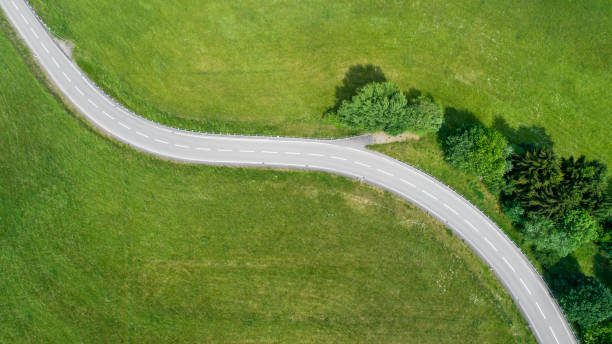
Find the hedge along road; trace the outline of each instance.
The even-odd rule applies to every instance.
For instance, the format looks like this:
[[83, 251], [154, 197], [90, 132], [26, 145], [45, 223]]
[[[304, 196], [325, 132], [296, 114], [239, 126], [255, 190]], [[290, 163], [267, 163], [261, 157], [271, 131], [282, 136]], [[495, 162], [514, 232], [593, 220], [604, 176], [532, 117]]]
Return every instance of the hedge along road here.
[[218, 165], [302, 169], [322, 171], [346, 176], [381, 187], [416, 205], [441, 221], [472, 248], [492, 269], [518, 305], [540, 343], [577, 343], [576, 338], [542, 278], [514, 243], [486, 216], [458, 194], [434, 178], [412, 167], [384, 155], [365, 149], [369, 136], [337, 140], [312, 140], [306, 139], [220, 135], [197, 133], [169, 128], [144, 119], [130, 112], [102, 92], [57, 45], [42, 22], [24, 0], [0, 0], [0, 5], [11, 23], [31, 50], [36, 60], [59, 90], [91, 123], [115, 138], [139, 150], [167, 159], [191, 163]]

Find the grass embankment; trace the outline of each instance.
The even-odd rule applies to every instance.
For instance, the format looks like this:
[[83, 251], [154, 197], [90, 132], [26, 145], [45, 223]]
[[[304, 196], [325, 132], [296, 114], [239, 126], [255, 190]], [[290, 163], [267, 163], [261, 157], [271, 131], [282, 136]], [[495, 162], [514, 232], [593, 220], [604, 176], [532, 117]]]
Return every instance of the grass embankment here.
[[[475, 205], [499, 225], [521, 248], [535, 266], [542, 272], [542, 267], [534, 255], [528, 243], [524, 242], [521, 235], [501, 210], [497, 198], [489, 192], [484, 184], [474, 175], [460, 171], [452, 167], [445, 161], [443, 152], [434, 134], [428, 134], [418, 140], [370, 146], [370, 148], [405, 162], [426, 172], [443, 181]], [[590, 276], [596, 277], [609, 286], [612, 286], [612, 269], [609, 262], [601, 255], [597, 246], [592, 243], [587, 243], [570, 255], [569, 259], [575, 259], [581, 271]]]
[[194, 166], [165, 162], [127, 148], [98, 135], [88, 125], [70, 115], [30, 71], [4, 34], [0, 34], [0, 163], [0, 343], [131, 342], [348, 342], [403, 342], [407, 340], [422, 343], [461, 342], [488, 343], [533, 342], [533, 337], [508, 295], [484, 264], [461, 242], [429, 216], [389, 194], [344, 178], [318, 173]]
[[[490, 124], [500, 115], [510, 126], [543, 127], [556, 143], [556, 151], [562, 155], [586, 154], [612, 165], [608, 134], [612, 129], [609, 117], [612, 99], [608, 94], [612, 80], [610, 72], [612, 5], [608, 0], [569, 1], [507, 1], [372, 1], [368, 0], [264, 1], [132, 1], [98, 0], [95, 5], [83, 0], [30, 0], [36, 9], [58, 34], [76, 43], [76, 57], [79, 63], [98, 84], [138, 113], [164, 123], [203, 130], [309, 136], [343, 135], [348, 133], [321, 120], [322, 113], [336, 101], [336, 90], [350, 66], [369, 63], [380, 66], [388, 79], [396, 82], [405, 90], [413, 87], [429, 93], [446, 105], [471, 110], [484, 124]], [[353, 82], [359, 76], [354, 74], [347, 77]], [[518, 133], [529, 134], [529, 129]]]

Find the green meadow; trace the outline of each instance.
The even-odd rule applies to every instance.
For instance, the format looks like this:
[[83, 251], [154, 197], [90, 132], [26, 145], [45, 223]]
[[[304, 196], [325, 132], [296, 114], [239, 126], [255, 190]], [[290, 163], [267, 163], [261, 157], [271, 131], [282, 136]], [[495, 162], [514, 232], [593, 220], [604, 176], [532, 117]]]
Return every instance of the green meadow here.
[[396, 82], [405, 90], [413, 88], [432, 95], [446, 106], [470, 111], [483, 123], [490, 124], [501, 117], [519, 135], [544, 132], [551, 137], [560, 155], [585, 154], [611, 165], [612, 159], [608, 134], [612, 128], [610, 87], [612, 83], [611, 64], [612, 4], [609, 0], [561, 1], [527, 0], [398, 1], [376, 0], [242, 1], [186, 0], [167, 1], [163, 0], [136, 1], [30, 0], [38, 12], [58, 35], [76, 44], [75, 57], [81, 67], [109, 93], [140, 114], [166, 124], [207, 131], [307, 136], [340, 136], [350, 134], [348, 130], [336, 127], [331, 119], [322, 115], [336, 102], [337, 90], [350, 67], [361, 64], [371, 64], [381, 67], [385, 77]]
[[185, 165], [159, 160], [106, 138], [73, 113], [51, 93], [29, 55], [11, 33], [5, 20], [0, 23], [0, 122], [0, 336], [1, 343], [113, 343], [274, 342], [297, 343], [397, 343], [412, 342], [535, 343], [519, 311], [495, 277], [470, 249], [428, 215], [390, 194], [348, 179], [321, 173]]

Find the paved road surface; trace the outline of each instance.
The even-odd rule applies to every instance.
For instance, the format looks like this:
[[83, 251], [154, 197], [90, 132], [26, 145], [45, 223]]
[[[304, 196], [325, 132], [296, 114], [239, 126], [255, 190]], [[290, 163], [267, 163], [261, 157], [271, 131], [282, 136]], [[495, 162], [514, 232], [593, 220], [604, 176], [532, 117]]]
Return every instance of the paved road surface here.
[[62, 52], [51, 37], [47, 29], [24, 0], [0, 0], [0, 4], [9, 20], [31, 50], [39, 64], [59, 90], [86, 118], [103, 131], [137, 149], [168, 159], [203, 164], [275, 167], [318, 170], [348, 176], [383, 188], [420, 207], [441, 221], [468, 244], [493, 270], [508, 290], [523, 313], [540, 343], [576, 343], [576, 339], [544, 282], [521, 252], [492, 221], [459, 195], [432, 177], [412, 167], [380, 154], [364, 149], [369, 137], [333, 141], [281, 138], [233, 136], [202, 134], [179, 130], [159, 125], [131, 113], [107, 96], [85, 77], [77, 65]]

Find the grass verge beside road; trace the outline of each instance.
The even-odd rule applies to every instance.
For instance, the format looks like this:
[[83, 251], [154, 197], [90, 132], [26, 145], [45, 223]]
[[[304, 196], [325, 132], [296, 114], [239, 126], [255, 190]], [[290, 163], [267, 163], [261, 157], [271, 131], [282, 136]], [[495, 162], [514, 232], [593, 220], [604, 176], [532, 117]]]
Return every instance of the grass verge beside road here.
[[[318, 173], [196, 166], [164, 162], [99, 136], [88, 124], [73, 117], [37, 79], [14, 48], [4, 32], [0, 36], [0, 164], [0, 342], [266, 342], [405, 342], [407, 338], [420, 343], [458, 342], [519, 343], [535, 341], [513, 302], [488, 268], [466, 246], [428, 215], [390, 194], [341, 177]], [[21, 51], [32, 68], [33, 62], [21, 46]]]

